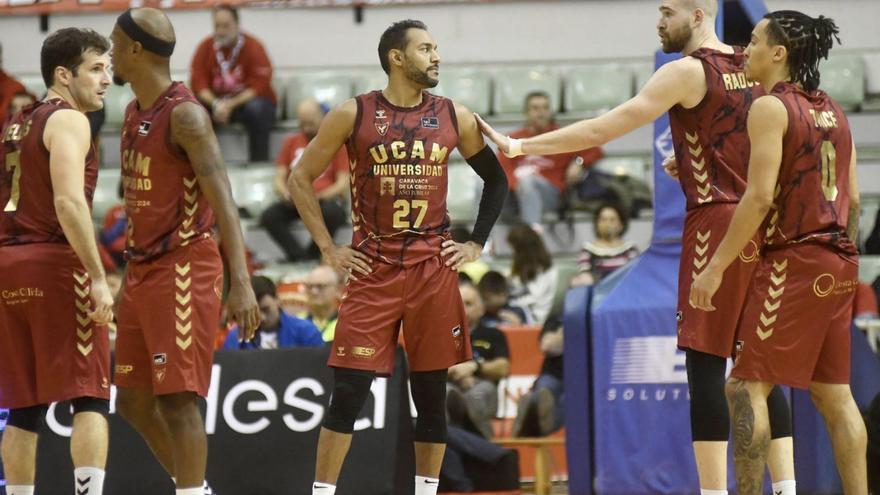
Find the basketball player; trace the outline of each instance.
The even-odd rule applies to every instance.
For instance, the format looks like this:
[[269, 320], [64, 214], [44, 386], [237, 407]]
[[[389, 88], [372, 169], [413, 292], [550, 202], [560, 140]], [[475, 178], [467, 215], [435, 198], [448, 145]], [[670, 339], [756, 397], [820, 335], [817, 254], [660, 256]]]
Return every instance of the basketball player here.
[[10, 121], [2, 136], [0, 166], [0, 296], [0, 407], [11, 409], [1, 448], [8, 495], [33, 495], [38, 434], [49, 403], [70, 400], [74, 411], [71, 451], [74, 468], [74, 493], [102, 494], [108, 445], [108, 421], [110, 385], [108, 323], [112, 318], [112, 298], [97, 249], [90, 209], [97, 179], [98, 160], [85, 113], [103, 108], [103, 94], [110, 82], [107, 39], [92, 30], [65, 28], [48, 35], [41, 49], [41, 74], [48, 90], [46, 98], [25, 108]]
[[[424, 91], [439, 84], [439, 59], [437, 45], [421, 21], [407, 20], [395, 23], [382, 34], [378, 50], [381, 66], [388, 76], [386, 89], [363, 94], [341, 104], [326, 116], [317, 136], [311, 141], [289, 181], [292, 196], [327, 265], [353, 272], [340, 311], [329, 364], [334, 370], [334, 389], [317, 448], [317, 463], [313, 495], [332, 495], [351, 441], [354, 422], [367, 397], [374, 375], [392, 373], [399, 330], [403, 328], [409, 360], [412, 395], [419, 415], [415, 429], [416, 495], [435, 495], [446, 442], [445, 401], [447, 368], [472, 358], [464, 310], [455, 271], [464, 263], [477, 259], [502, 208], [507, 193], [507, 180], [494, 154], [485, 143], [472, 113], [461, 105]], [[341, 145], [347, 145], [351, 174], [353, 239], [351, 247], [335, 245], [326, 228], [311, 184], [325, 169]], [[472, 240], [460, 244], [451, 240], [446, 206], [448, 155], [456, 146], [485, 184]]]
[[[757, 240], [748, 245], [733, 265], [722, 289], [724, 304], [714, 314], [698, 311], [688, 305], [687, 292], [694, 276], [702, 269], [716, 247], [744, 190], [748, 157], [748, 142], [745, 123], [748, 106], [762, 91], [744, 77], [741, 50], [722, 43], [715, 33], [716, 0], [663, 0], [660, 6], [660, 19], [657, 26], [664, 53], [681, 52], [684, 57], [660, 67], [636, 97], [597, 118], [581, 121], [553, 132], [522, 140], [507, 139], [480, 120], [486, 133], [508, 155], [530, 154], [541, 155], [572, 151], [598, 146], [651, 122], [668, 110], [680, 181], [687, 201], [678, 284], [678, 346], [685, 351], [690, 397], [691, 432], [702, 494], [725, 494], [727, 486], [727, 442], [730, 435], [730, 418], [724, 395], [726, 361], [734, 349], [736, 327], [757, 258]], [[773, 439], [769, 464], [774, 490], [782, 495], [795, 495], [790, 415], [785, 397], [776, 387], [769, 400]]]
[[224, 270], [212, 231], [216, 219], [230, 268], [228, 314], [244, 329], [243, 338], [250, 339], [259, 324], [259, 309], [249, 282], [238, 215], [209, 115], [183, 83], [171, 81], [168, 63], [175, 43], [174, 29], [165, 14], [155, 9], [136, 9], [120, 14], [112, 33], [114, 82], [130, 84], [136, 98], [126, 110], [121, 143], [125, 206], [128, 219], [127, 248], [129, 262], [119, 304], [115, 375], [118, 391], [118, 410], [146, 440], [159, 462], [175, 480], [178, 495], [202, 495], [207, 453], [207, 438], [196, 398], [207, 395], [212, 361], [214, 335], [219, 325]]
[[763, 466], [769, 439], [766, 399], [774, 383], [808, 389], [829, 431], [845, 494], [867, 494], [866, 453], [866, 429], [850, 391], [850, 330], [853, 298], [858, 279], [858, 256], [856, 247], [859, 207], [855, 149], [848, 122], [839, 105], [819, 88], [819, 60], [827, 57], [838, 31], [833, 21], [821, 16], [815, 19], [796, 11], [780, 11], [767, 14], [754, 29], [746, 53], [746, 74], [769, 92], [755, 101], [748, 113], [748, 132], [751, 144], [747, 187], [724, 237], [706, 269], [694, 280], [689, 302], [703, 311], [714, 311], [712, 300], [729, 266], [765, 220], [765, 244], [739, 328], [740, 349], [727, 388], [734, 424], [734, 457], [738, 490], [741, 495], [762, 494]]

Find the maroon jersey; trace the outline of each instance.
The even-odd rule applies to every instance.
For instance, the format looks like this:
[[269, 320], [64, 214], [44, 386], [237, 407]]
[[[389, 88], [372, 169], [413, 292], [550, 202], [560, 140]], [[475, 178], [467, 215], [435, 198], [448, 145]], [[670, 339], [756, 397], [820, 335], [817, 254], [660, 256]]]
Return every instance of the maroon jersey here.
[[679, 167], [679, 180], [686, 197], [686, 208], [690, 210], [701, 205], [715, 203], [737, 203], [745, 190], [750, 149], [747, 131], [747, 120], [748, 110], [753, 100], [764, 93], [758, 84], [746, 79], [743, 70], [744, 59], [740, 48], [735, 48], [735, 54], [726, 54], [713, 49], [702, 48], [689, 55], [701, 61], [705, 75], [707, 91], [702, 101], [695, 107], [687, 109], [677, 105], [669, 111], [670, 124], [674, 148]]
[[850, 201], [849, 194], [850, 166], [853, 142], [847, 118], [838, 104], [825, 93], [817, 90], [807, 93], [794, 84], [779, 82], [770, 93], [784, 103], [788, 116], [788, 127], [783, 139], [783, 151], [780, 170], [775, 191], [773, 208], [767, 220], [765, 244], [769, 247], [808, 242], [830, 245], [840, 251], [849, 254], [856, 254], [856, 248], [846, 234]]
[[181, 82], [175, 82], [148, 109], [139, 109], [136, 99], [130, 103], [126, 111], [121, 143], [122, 159], [122, 175], [126, 212], [128, 220], [127, 256], [134, 261], [142, 261], [157, 257], [178, 247], [187, 245], [198, 239], [210, 237], [214, 221], [213, 212], [200, 190], [193, 168], [184, 152], [171, 142], [171, 113], [178, 104], [197, 101], [193, 94]]
[[[50, 173], [50, 154], [44, 144], [43, 137], [46, 122], [55, 111], [72, 108], [64, 99], [53, 99], [46, 101], [41, 101], [27, 107], [15, 116], [4, 129], [2, 147], [0, 151], [0, 205], [2, 209], [0, 216], [0, 246], [37, 243], [68, 243], [54, 209], [54, 196]], [[96, 185], [98, 164], [93, 141], [86, 156], [85, 171], [85, 196], [90, 208]]]
[[446, 236], [449, 222], [446, 206], [448, 155], [459, 142], [456, 115], [451, 100], [423, 92], [422, 103], [412, 108], [397, 107], [386, 100], [380, 90], [356, 96], [357, 115], [353, 131], [347, 143], [351, 175], [353, 239], [352, 245], [368, 254], [389, 263], [408, 266], [440, 254], [440, 245]]

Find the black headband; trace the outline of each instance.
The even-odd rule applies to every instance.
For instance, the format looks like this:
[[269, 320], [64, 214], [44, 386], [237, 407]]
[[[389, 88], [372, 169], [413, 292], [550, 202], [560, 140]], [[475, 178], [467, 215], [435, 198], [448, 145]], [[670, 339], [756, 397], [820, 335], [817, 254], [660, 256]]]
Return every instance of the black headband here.
[[141, 43], [144, 48], [151, 52], [164, 57], [171, 57], [175, 46], [175, 42], [168, 42], [155, 37], [138, 26], [132, 17], [130, 10], [126, 11], [117, 18], [117, 25], [134, 41]]

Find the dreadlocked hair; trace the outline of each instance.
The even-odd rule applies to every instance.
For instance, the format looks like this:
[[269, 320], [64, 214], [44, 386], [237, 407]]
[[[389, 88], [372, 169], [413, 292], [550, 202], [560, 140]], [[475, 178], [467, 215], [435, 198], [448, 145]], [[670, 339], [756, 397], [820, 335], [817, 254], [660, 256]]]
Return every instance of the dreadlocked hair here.
[[797, 11], [775, 11], [767, 14], [763, 17], [769, 20], [768, 33], [771, 43], [784, 46], [788, 52], [788, 64], [792, 81], [798, 83], [807, 91], [812, 91], [818, 88], [820, 81], [819, 63], [820, 59], [827, 59], [835, 40], [840, 44], [839, 30], [832, 19], [821, 16], [814, 18]]

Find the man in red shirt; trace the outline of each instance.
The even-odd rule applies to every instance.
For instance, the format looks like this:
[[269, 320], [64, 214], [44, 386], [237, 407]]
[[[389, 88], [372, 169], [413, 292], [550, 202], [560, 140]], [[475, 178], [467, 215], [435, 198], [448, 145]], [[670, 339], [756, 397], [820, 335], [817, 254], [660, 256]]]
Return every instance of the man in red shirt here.
[[5, 73], [2, 69], [2, 45], [0, 45], [0, 127], [6, 120], [7, 112], [12, 104], [15, 97], [22, 94], [27, 95], [29, 94], [26, 88], [19, 81]]
[[[308, 250], [303, 248], [290, 231], [290, 223], [301, 218], [293, 203], [287, 185], [288, 175], [298, 163], [309, 142], [315, 137], [327, 109], [316, 101], [309, 99], [299, 104], [297, 111], [297, 119], [300, 123], [300, 131], [287, 137], [276, 160], [277, 172], [274, 182], [274, 188], [281, 200], [265, 210], [261, 217], [261, 224], [282, 249], [290, 262], [308, 258], [318, 259], [318, 252], [314, 245]], [[323, 217], [332, 236], [338, 228], [346, 222], [347, 207], [344, 196], [348, 192], [350, 172], [346, 148], [341, 146], [334, 156], [330, 166], [313, 182], [313, 187], [319, 201]]]
[[269, 135], [275, 118], [277, 99], [271, 86], [272, 70], [271, 63], [263, 46], [257, 39], [240, 31], [237, 8], [227, 5], [220, 5], [213, 9], [214, 34], [201, 42], [192, 58], [190, 87], [202, 103], [209, 109], [215, 124], [238, 122], [246, 127], [249, 137], [249, 160], [254, 161], [269, 161]]
[[[559, 209], [566, 189], [570, 182], [569, 177], [576, 177], [579, 170], [599, 160], [604, 154], [599, 147], [575, 153], [563, 153], [551, 155], [526, 155], [510, 158], [499, 152], [498, 158], [506, 173], [510, 190], [515, 193], [521, 219], [526, 223], [533, 226], [539, 225], [544, 211], [553, 211]], [[555, 122], [549, 95], [542, 91], [533, 91], [526, 96], [524, 106], [526, 126], [510, 134], [513, 138], [526, 138], [554, 130], [558, 127]]]

